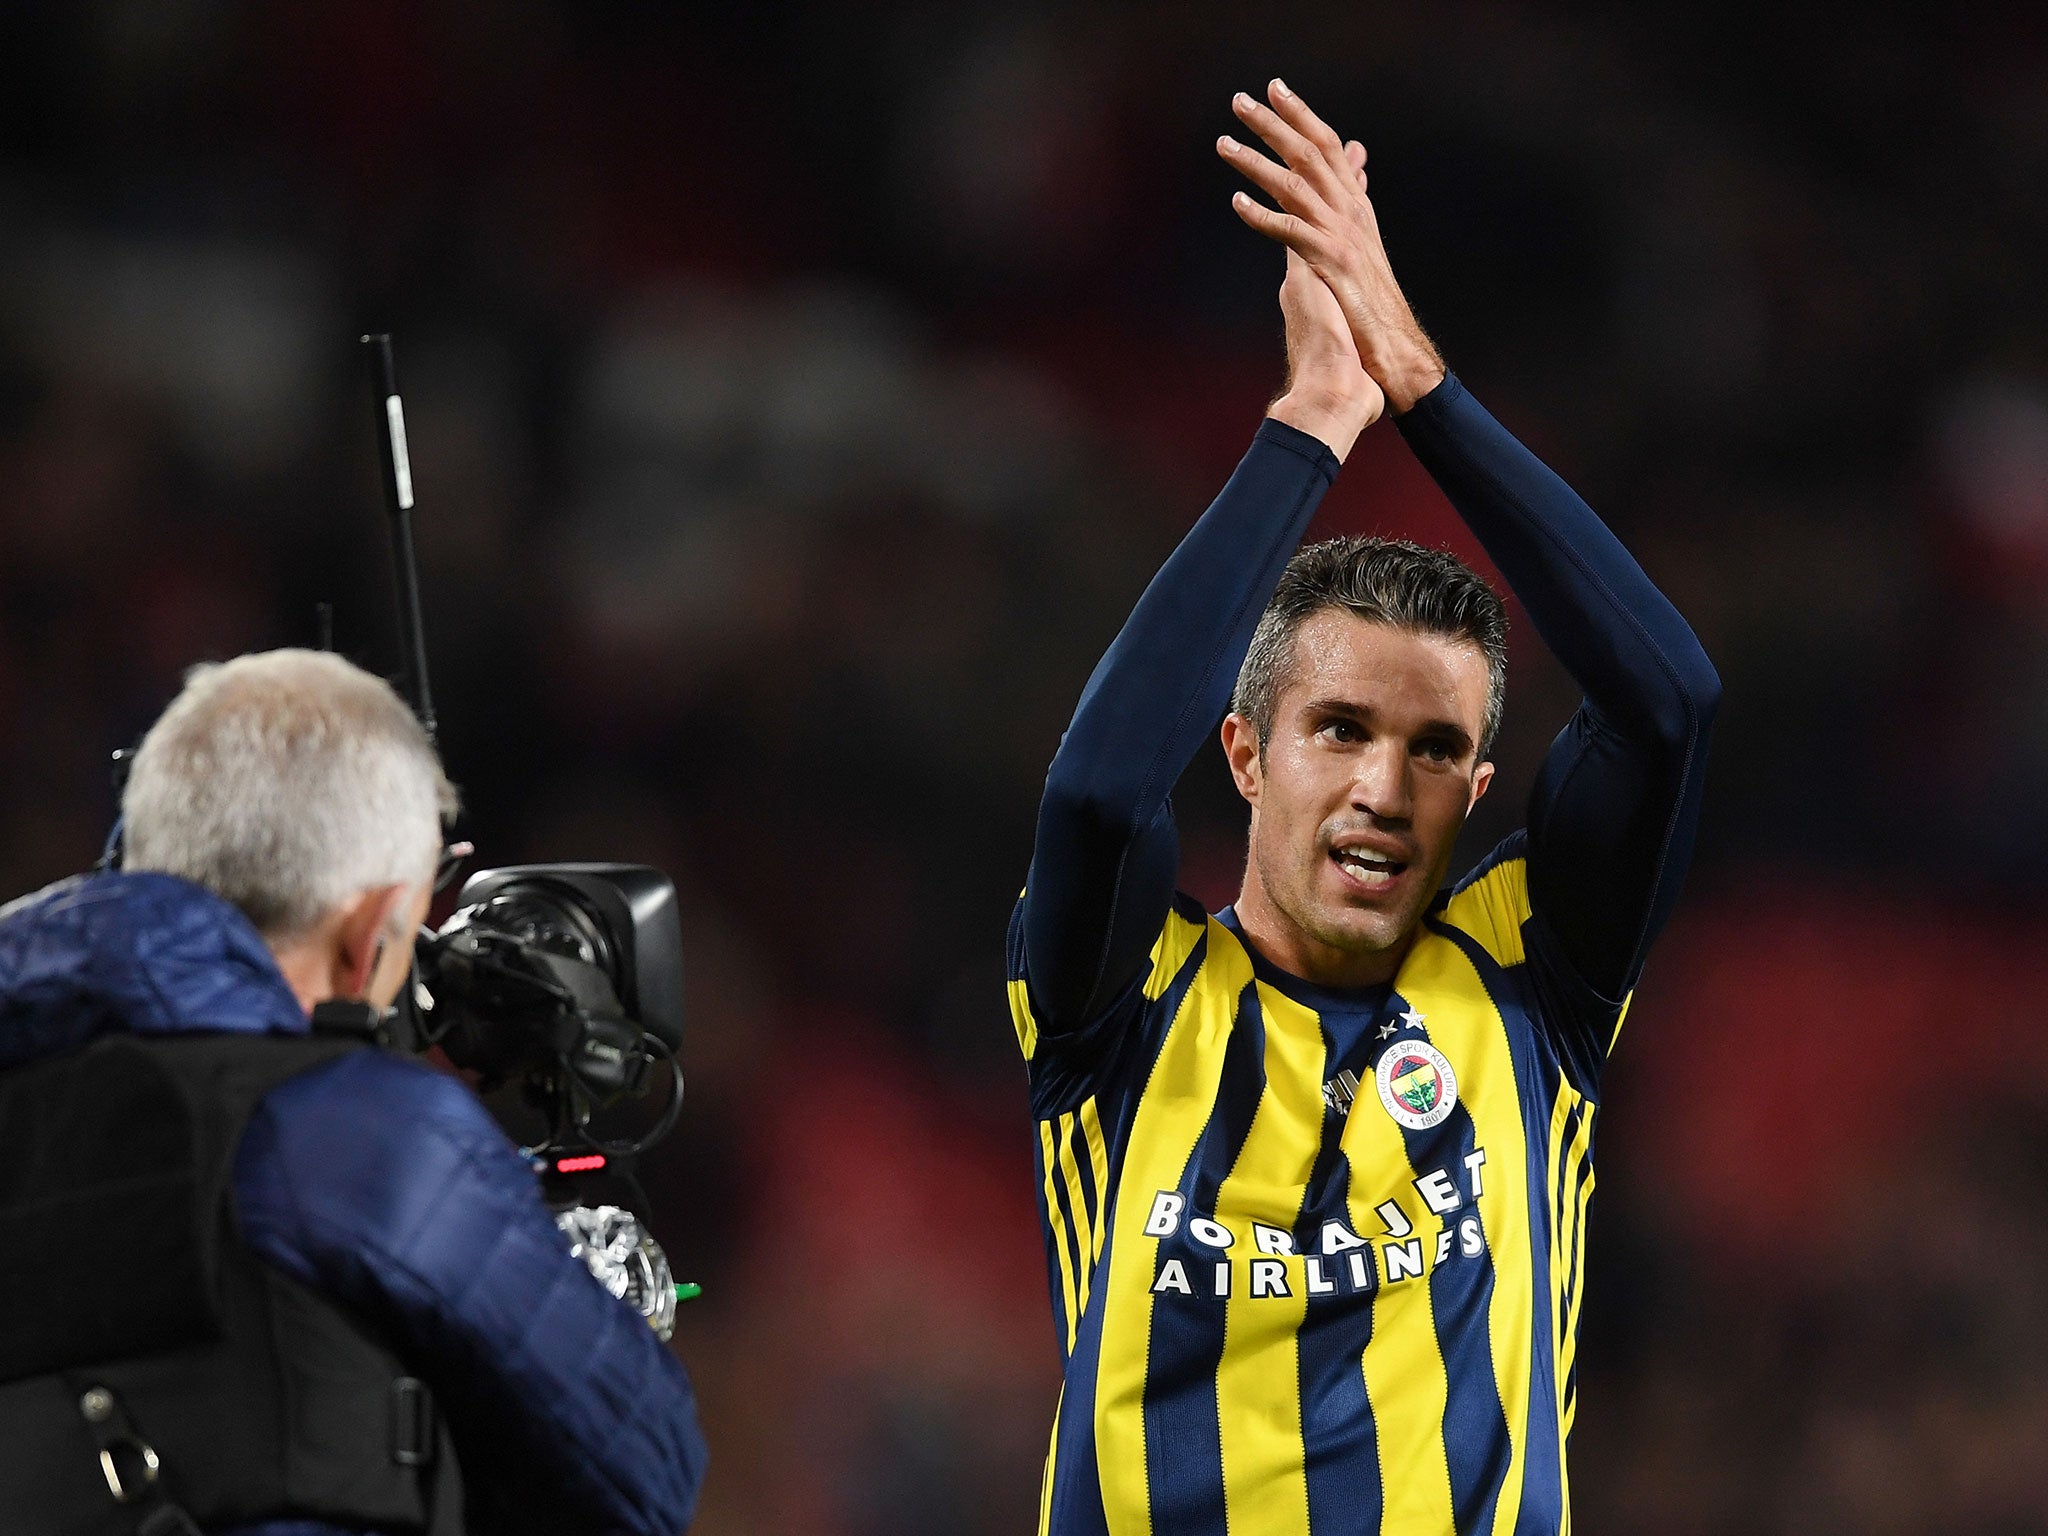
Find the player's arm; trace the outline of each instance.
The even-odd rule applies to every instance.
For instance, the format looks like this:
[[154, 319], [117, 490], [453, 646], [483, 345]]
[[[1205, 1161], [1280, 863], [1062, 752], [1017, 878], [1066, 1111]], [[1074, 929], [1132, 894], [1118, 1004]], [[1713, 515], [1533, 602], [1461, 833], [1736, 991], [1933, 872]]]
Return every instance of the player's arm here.
[[1289, 355], [1289, 381], [1227, 485], [1159, 571], [1090, 678], [1048, 773], [1020, 917], [1028, 988], [1041, 1039], [1072, 1035], [1099, 1018], [1143, 973], [1172, 901], [1178, 846], [1167, 799], [1172, 787], [1223, 714], [1256, 623], [1345, 453], [1383, 406], [1381, 392], [1362, 368], [1340, 311], [1306, 267], [1291, 259], [1281, 295]]
[[1720, 681], [1690, 628], [1585, 502], [1493, 419], [1445, 369], [1394, 281], [1359, 167], [1364, 159], [1276, 80], [1267, 106], [1240, 95], [1234, 109], [1285, 164], [1226, 139], [1219, 151], [1282, 206], [1277, 212], [1240, 195], [1239, 216], [1299, 254], [1330, 284], [1357, 341], [1363, 364], [1383, 386], [1406, 439], [1478, 537], [1546, 642], [1585, 692], [1585, 703], [1553, 747], [1538, 779], [1529, 816], [1529, 873], [1532, 907], [1581, 983], [1617, 1007], [1637, 978], [1646, 948], [1668, 914], [1690, 855], [1708, 731]]
[[1637, 981], [1648, 947], [1670, 913], [1690, 857], [1698, 816], [1708, 733], [1721, 690], [1718, 676], [1690, 628], [1586, 503], [1480, 406], [1453, 376], [1399, 420], [1403, 435], [1480, 540], [1545, 641], [1584, 692], [1584, 702], [1553, 744], [1537, 776], [1528, 811], [1528, 867], [1532, 908], [1584, 984], [1617, 1008]]

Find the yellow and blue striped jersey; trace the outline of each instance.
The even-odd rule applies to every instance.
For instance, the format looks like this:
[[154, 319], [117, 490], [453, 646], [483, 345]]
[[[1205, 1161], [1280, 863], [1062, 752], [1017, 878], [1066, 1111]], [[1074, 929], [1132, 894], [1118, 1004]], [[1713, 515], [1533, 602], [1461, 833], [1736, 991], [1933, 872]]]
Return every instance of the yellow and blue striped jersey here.
[[1179, 849], [1168, 795], [1224, 711], [1258, 617], [1338, 465], [1315, 439], [1269, 420], [1229, 483], [1165, 564], [1090, 679], [1049, 772], [1009, 948], [1010, 1010], [1027, 1060], [1049, 1281], [1065, 1372], [1038, 1523], [1043, 1536], [1526, 1536], [1569, 1529], [1565, 1450], [1575, 1411], [1575, 1347], [1600, 1074], [1650, 943], [1669, 913], [1691, 852], [1718, 679], [1688, 626], [1585, 504], [1449, 378], [1398, 423], [1586, 696], [1538, 771], [1525, 826], [1427, 913], [1390, 984], [1351, 992], [1322, 988], [1276, 969], [1245, 943], [1229, 910], [1212, 917], [1174, 888]]
[[1546, 1033], [1525, 963], [1526, 878], [1517, 840], [1431, 915], [1392, 985], [1347, 993], [1310, 986], [1264, 963], [1231, 925], [1183, 896], [1174, 904], [1122, 1027], [1094, 1052], [1040, 1039], [1013, 944], [1012, 1016], [1032, 1070], [1038, 1177], [1053, 1302], [1067, 1365], [1043, 1492], [1041, 1532], [1229, 1533], [1550, 1531], [1562, 1527], [1594, 1112]]

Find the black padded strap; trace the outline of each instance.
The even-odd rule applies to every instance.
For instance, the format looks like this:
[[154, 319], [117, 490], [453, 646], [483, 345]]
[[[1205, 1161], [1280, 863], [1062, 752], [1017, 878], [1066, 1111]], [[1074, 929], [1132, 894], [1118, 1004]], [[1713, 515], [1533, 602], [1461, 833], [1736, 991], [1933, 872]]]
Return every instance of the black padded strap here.
[[78, 1409], [97, 1447], [100, 1466], [110, 1498], [136, 1512], [135, 1536], [203, 1536], [187, 1512], [167, 1496], [159, 1456], [116, 1393], [103, 1383], [72, 1375]]

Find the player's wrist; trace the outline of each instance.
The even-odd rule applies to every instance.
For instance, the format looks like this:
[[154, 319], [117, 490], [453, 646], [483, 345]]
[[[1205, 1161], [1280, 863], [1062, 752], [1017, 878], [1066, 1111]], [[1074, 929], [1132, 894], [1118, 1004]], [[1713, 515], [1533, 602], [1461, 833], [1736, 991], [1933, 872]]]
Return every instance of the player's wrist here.
[[1266, 415], [1323, 442], [1342, 463], [1359, 435], [1378, 413], [1378, 390], [1358, 391], [1291, 387], [1271, 403]]
[[1418, 331], [1391, 336], [1367, 363], [1368, 370], [1384, 391], [1389, 409], [1396, 415], [1404, 414], [1439, 385], [1447, 375], [1447, 368], [1436, 348]]

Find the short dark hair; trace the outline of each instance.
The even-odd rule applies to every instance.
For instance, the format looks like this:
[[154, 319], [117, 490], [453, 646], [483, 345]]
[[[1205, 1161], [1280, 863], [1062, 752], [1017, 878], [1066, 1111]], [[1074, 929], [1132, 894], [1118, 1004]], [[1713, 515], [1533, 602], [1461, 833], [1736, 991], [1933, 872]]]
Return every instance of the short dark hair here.
[[1478, 574], [1448, 551], [1427, 549], [1411, 542], [1350, 534], [1307, 546], [1290, 560], [1256, 628], [1233, 694], [1232, 709], [1255, 724], [1262, 751], [1274, 727], [1278, 698], [1292, 670], [1295, 636], [1306, 619], [1327, 608], [1340, 607], [1367, 621], [1422, 634], [1437, 635], [1478, 644], [1488, 663], [1489, 685], [1478, 753], [1483, 759], [1493, 744], [1504, 708], [1507, 616], [1501, 600]]

